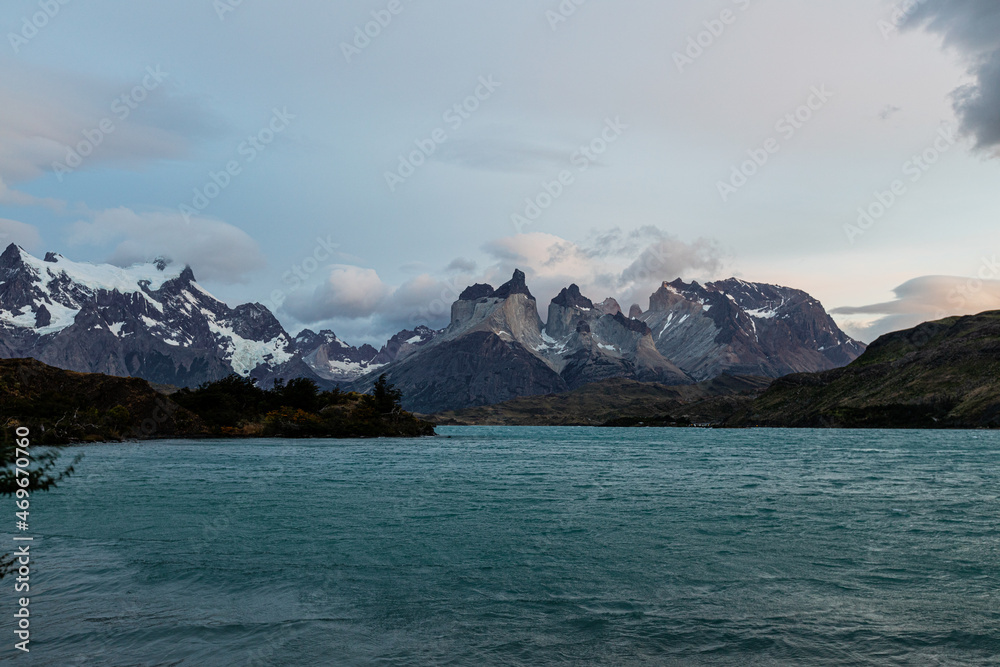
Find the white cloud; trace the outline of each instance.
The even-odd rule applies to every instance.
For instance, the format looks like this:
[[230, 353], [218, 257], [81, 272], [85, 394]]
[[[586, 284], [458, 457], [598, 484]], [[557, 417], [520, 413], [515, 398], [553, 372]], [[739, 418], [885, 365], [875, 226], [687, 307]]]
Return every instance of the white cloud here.
[[174, 212], [150, 212], [138, 213], [124, 207], [96, 212], [91, 221], [78, 221], [71, 226], [70, 243], [97, 245], [110, 243], [117, 244], [107, 261], [121, 267], [163, 256], [191, 266], [199, 280], [230, 283], [244, 282], [249, 274], [265, 266], [265, 259], [256, 241], [237, 227], [218, 220], [207, 218], [193, 218], [188, 223], [181, 214]]
[[20, 206], [42, 206], [57, 212], [65, 210], [66, 206], [65, 202], [59, 200], [48, 198], [39, 198], [21, 191], [9, 188], [0, 176], [0, 204]]
[[688, 245], [652, 226], [628, 233], [617, 229], [595, 235], [587, 244], [578, 244], [552, 234], [532, 233], [496, 239], [484, 245], [484, 251], [493, 261], [482, 266], [467, 258], [457, 258], [440, 272], [422, 273], [395, 286], [385, 284], [374, 270], [348, 265], [333, 266], [323, 283], [313, 290], [300, 289], [290, 294], [281, 309], [302, 324], [315, 328], [331, 328], [350, 341], [380, 344], [396, 332], [423, 324], [439, 330], [450, 322], [451, 307], [466, 287], [478, 282], [498, 287], [509, 280], [515, 268], [525, 272], [529, 289], [536, 298], [544, 320], [550, 300], [571, 283], [579, 284], [583, 293], [598, 302], [613, 296], [626, 308], [633, 303], [647, 304], [650, 294], [663, 282], [680, 277], [703, 280], [717, 278], [723, 262], [715, 245], [702, 239]]
[[465, 258], [460, 257], [453, 260], [449, 264], [446, 269], [447, 271], [472, 272], [476, 270], [477, 266], [475, 261]]
[[27, 224], [12, 220], [0, 218], [0, 249], [5, 248], [11, 243], [17, 244], [29, 252], [35, 252], [40, 249], [42, 244], [40, 235], [35, 227]]
[[584, 294], [600, 302], [609, 296], [615, 298], [626, 308], [634, 302], [646, 308], [649, 296], [664, 282], [678, 278], [703, 280], [718, 278], [724, 262], [718, 247], [711, 241], [700, 239], [692, 243], [684, 242], [654, 227], [646, 227], [629, 232], [616, 229], [596, 234], [585, 246], [552, 235], [540, 233], [519, 235], [491, 242], [485, 249], [499, 261], [486, 274], [495, 286], [506, 281], [515, 267], [526, 271], [529, 285], [544, 312], [550, 299], [570, 283], [578, 284]]
[[326, 280], [311, 293], [306, 290], [298, 290], [289, 295], [282, 308], [303, 323], [311, 324], [337, 318], [361, 319], [373, 316], [391, 292], [374, 270], [348, 265], [333, 265], [330, 269]]
[[[984, 280], [947, 276], [924, 276], [908, 281], [893, 290], [897, 298], [893, 301], [857, 307], [844, 307], [833, 310], [832, 314], [858, 317], [842, 324], [846, 332], [862, 340], [870, 342], [882, 334], [910, 328], [924, 322], [957, 315], [970, 315], [992, 310], [1000, 310], [1000, 280], [989, 278]], [[997, 276], [1000, 271], [994, 260], [993, 276]], [[984, 275], [988, 275], [989, 267], [984, 267]]]
[[[70, 149], [87, 140], [86, 132], [96, 145], [78, 168], [84, 169], [102, 163], [112, 162], [129, 166], [152, 160], [177, 158], [187, 153], [191, 138], [202, 133], [213, 123], [204, 112], [189, 100], [168, 94], [170, 79], [155, 84], [145, 71], [137, 68], [134, 80], [112, 81], [34, 67], [19, 63], [16, 67], [0, 62], [0, 106], [3, 110], [3, 122], [0, 126], [0, 175], [9, 182], [33, 180], [52, 170], [55, 163], [65, 163]], [[152, 91], [140, 102], [127, 106], [120, 99], [144, 81], [144, 76]], [[112, 132], [100, 131], [102, 121], [111, 124]]]
[[299, 290], [288, 297], [283, 310], [303, 323], [311, 325], [323, 322], [339, 331], [353, 331], [369, 341], [423, 324], [436, 328], [445, 327], [450, 320], [450, 308], [465, 288], [474, 283], [488, 283], [497, 287], [508, 281], [515, 269], [523, 270], [544, 319], [550, 300], [571, 283], [577, 283], [585, 294], [600, 302], [609, 296], [619, 299], [626, 309], [632, 302], [647, 303], [650, 295], [663, 281], [677, 278], [714, 277], [722, 264], [714, 244], [701, 240], [693, 244], [682, 242], [652, 227], [626, 234], [616, 229], [598, 236], [592, 246], [583, 246], [554, 235], [542, 233], [523, 234], [490, 241], [483, 250], [496, 261], [478, 271], [475, 261], [460, 258], [450, 263], [441, 276], [423, 273], [396, 287], [387, 286], [373, 270], [341, 265], [332, 268], [327, 279], [313, 291]]

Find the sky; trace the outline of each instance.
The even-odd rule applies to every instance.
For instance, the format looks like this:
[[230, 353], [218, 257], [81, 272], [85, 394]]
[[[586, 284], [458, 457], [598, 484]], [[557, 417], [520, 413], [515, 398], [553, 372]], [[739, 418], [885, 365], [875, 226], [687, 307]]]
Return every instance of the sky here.
[[16, 242], [35, 254], [53, 250], [75, 260], [127, 265], [160, 257], [191, 265], [200, 283], [230, 305], [253, 301], [269, 306], [289, 331], [329, 328], [353, 344], [380, 344], [401, 328], [447, 325], [450, 306], [467, 284], [487, 281], [496, 287], [522, 268], [542, 311], [560, 289], [575, 281], [590, 298], [643, 306], [662, 281], [739, 278], [800, 288], [818, 298], [847, 332], [862, 340], [934, 318], [1000, 308], [1000, 4], [992, 0], [672, 0], [505, 0], [243, 1], [5, 0], [0, 18], [0, 243]]

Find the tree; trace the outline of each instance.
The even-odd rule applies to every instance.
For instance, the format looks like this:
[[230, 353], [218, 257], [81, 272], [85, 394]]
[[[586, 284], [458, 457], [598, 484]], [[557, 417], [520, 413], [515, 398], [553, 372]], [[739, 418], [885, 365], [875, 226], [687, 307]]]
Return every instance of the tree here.
[[[32, 456], [36, 465], [29, 470], [27, 476], [20, 476], [21, 480], [28, 479], [28, 487], [23, 487], [16, 481], [20, 478], [16, 475], [14, 466], [17, 456], [16, 439], [11, 436], [10, 421], [3, 426], [2, 436], [0, 436], [0, 497], [8, 497], [16, 495], [19, 490], [27, 489], [28, 492], [43, 491], [56, 487], [58, 482], [70, 476], [74, 471], [74, 466], [82, 456], [77, 456], [71, 465], [61, 472], [55, 471], [58, 454], [53, 451], [45, 451]], [[0, 554], [0, 579], [13, 572], [16, 559], [11, 553]]]
[[310, 412], [318, 412], [324, 405], [317, 384], [309, 378], [293, 378], [286, 384], [279, 385], [277, 380], [272, 393], [275, 398], [274, 402], [276, 408], [289, 407]]
[[[252, 420], [266, 411], [269, 394], [256, 385], [256, 380], [232, 374], [217, 381], [204, 383], [194, 390], [183, 389], [171, 397], [176, 403], [196, 413], [209, 425], [225, 425], [236, 424], [244, 420]], [[285, 389], [282, 383], [281, 390]]]
[[396, 389], [395, 385], [389, 383], [386, 374], [382, 374], [374, 384], [372, 396], [374, 407], [377, 413], [382, 414], [387, 414], [402, 410], [401, 402], [402, 394], [401, 390]]

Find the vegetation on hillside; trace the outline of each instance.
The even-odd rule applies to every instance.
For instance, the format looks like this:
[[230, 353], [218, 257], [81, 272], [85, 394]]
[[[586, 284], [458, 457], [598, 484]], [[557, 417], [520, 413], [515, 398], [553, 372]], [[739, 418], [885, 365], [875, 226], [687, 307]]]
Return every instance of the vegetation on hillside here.
[[339, 390], [321, 391], [312, 380], [304, 378], [293, 379], [286, 383], [278, 380], [272, 389], [262, 389], [253, 380], [232, 375], [221, 380], [177, 392], [171, 397], [175, 402], [198, 416], [213, 436], [252, 437], [405, 437], [433, 435], [433, 426], [402, 410], [400, 403], [401, 395], [382, 375], [377, 381], [371, 394], [346, 393]]
[[195, 416], [152, 389], [146, 381], [140, 379], [77, 373], [51, 367], [31, 359], [0, 360], [0, 424], [7, 424], [5, 438], [9, 439], [13, 428], [23, 426], [31, 429], [33, 445], [45, 446], [84, 442], [102, 442], [178, 436], [196, 436], [204, 430]]
[[821, 373], [794, 375], [776, 380], [768, 390], [747, 409], [737, 412], [728, 424], [734, 426], [824, 427], [843, 428], [1000, 428], [1000, 315], [998, 311], [922, 324], [912, 329], [888, 334], [875, 341], [860, 358], [847, 367]]

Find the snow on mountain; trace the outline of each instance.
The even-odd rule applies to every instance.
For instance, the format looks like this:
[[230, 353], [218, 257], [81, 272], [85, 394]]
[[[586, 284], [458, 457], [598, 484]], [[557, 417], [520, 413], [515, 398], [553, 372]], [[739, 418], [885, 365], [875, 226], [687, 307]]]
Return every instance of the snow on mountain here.
[[292, 339], [269, 310], [260, 304], [244, 304], [232, 309], [198, 284], [190, 267], [175, 266], [165, 259], [128, 267], [73, 262], [53, 252], [39, 260], [12, 243], [0, 256], [0, 357], [33, 357], [49, 364], [71, 370], [140, 377], [160, 383], [189, 387], [234, 373], [268, 384], [278, 378], [309, 377], [322, 386], [334, 386], [361, 376], [409, 354], [431, 340], [439, 333], [424, 327], [399, 333], [379, 351], [367, 344], [357, 349], [340, 340], [332, 331], [303, 331]]
[[276, 368], [294, 358], [292, 341], [266, 307], [254, 305], [232, 309], [198, 285], [190, 268], [175, 266], [163, 259], [126, 268], [75, 262], [53, 252], [40, 259], [11, 244], [0, 257], [0, 357], [29, 356], [60, 367], [79, 371], [138, 376], [161, 383], [188, 385], [221, 378], [232, 372], [246, 377], [260, 367]]
[[778, 377], [791, 373], [823, 371], [848, 364], [864, 352], [865, 346], [843, 333], [818, 301], [803, 291], [786, 287], [748, 282], [734, 278], [702, 285], [695, 282], [688, 284], [680, 280], [664, 284], [650, 298], [650, 309], [638, 317], [653, 330], [656, 349], [698, 380], [711, 379], [723, 373]]

